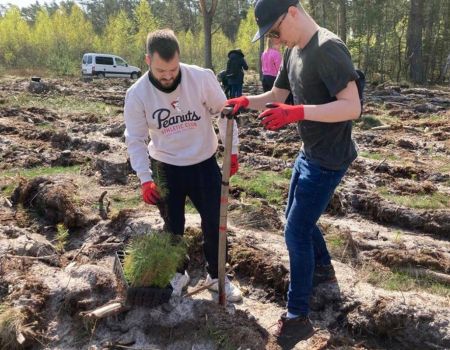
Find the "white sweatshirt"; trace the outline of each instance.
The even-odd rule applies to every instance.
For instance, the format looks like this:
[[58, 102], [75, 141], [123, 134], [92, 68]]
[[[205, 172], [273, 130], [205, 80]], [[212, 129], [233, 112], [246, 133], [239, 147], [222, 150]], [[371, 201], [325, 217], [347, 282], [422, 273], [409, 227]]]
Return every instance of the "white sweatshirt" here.
[[[127, 90], [125, 101], [124, 115], [126, 128], [125, 136], [132, 167], [142, 183], [153, 180], [148, 156], [165, 163], [178, 166], [185, 166], [197, 164], [211, 157], [217, 150], [218, 140], [213, 127], [212, 118], [218, 115], [225, 104], [226, 98], [213, 72], [196, 66], [180, 63], [181, 81], [177, 88], [171, 93], [166, 93], [156, 88], [150, 81], [147, 72]], [[218, 117], [218, 123], [221, 140], [225, 144], [226, 126], [226, 119]], [[238, 135], [236, 123], [234, 121], [232, 154], [238, 153]], [[146, 143], [150, 134], [150, 141], [147, 148]]]

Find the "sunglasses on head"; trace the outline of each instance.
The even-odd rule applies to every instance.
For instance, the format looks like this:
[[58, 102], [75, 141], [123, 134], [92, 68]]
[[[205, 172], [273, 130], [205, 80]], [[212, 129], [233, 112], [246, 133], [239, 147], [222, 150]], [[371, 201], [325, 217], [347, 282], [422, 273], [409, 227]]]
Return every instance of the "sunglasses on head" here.
[[274, 29], [270, 30], [266, 35], [266, 37], [271, 38], [279, 39], [280, 37], [280, 30], [279, 30], [281, 25], [285, 18], [287, 14], [287, 13], [288, 12], [284, 13], [279, 22], [278, 25], [276, 25]]

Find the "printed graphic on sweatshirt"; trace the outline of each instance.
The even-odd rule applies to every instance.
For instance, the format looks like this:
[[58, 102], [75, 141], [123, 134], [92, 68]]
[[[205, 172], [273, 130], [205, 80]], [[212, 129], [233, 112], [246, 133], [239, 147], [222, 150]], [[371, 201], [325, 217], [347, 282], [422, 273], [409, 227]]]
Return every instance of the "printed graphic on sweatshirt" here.
[[201, 116], [197, 115], [195, 111], [189, 111], [185, 114], [181, 113], [176, 113], [172, 114], [170, 110], [165, 108], [160, 108], [153, 113], [152, 118], [157, 121], [158, 129], [161, 130], [162, 134], [168, 136], [173, 134], [180, 133], [187, 130], [197, 128], [198, 124], [197, 122], [201, 119]]
[[178, 112], [182, 112], [179, 106], [179, 102], [180, 98], [179, 96], [175, 99], [177, 100], [172, 101], [171, 104], [172, 108], [178, 111]]

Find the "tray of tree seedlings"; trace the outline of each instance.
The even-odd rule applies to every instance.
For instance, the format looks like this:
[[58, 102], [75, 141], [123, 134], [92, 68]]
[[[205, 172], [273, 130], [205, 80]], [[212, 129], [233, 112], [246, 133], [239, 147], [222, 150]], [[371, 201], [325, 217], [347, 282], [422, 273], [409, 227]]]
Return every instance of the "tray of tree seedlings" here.
[[186, 254], [186, 247], [183, 241], [176, 237], [168, 233], [155, 231], [142, 236], [136, 237], [129, 243], [124, 251], [116, 251], [113, 269], [118, 281], [123, 285], [126, 292], [126, 303], [131, 306], [138, 306], [155, 307], [164, 303], [168, 302], [172, 294], [173, 289], [170, 282], [176, 272], [178, 267], [183, 264]]

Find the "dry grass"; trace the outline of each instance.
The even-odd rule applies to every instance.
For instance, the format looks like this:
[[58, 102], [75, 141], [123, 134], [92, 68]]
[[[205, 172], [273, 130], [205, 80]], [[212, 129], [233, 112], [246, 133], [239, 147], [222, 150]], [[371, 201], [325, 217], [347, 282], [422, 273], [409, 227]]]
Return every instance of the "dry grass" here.
[[349, 230], [342, 230], [331, 225], [325, 225], [321, 222], [320, 227], [324, 235], [325, 240], [327, 244], [331, 257], [336, 260], [353, 265], [357, 264], [358, 260], [358, 249], [355, 243]]
[[25, 69], [27, 68], [16, 69], [8, 68], [10, 69], [6, 69], [0, 70], [0, 76], [3, 76], [16, 79], [18, 77], [25, 77], [38, 76], [43, 77], [56, 76], [55, 73], [51, 73], [51, 72], [45, 69], [37, 68], [31, 68]]
[[450, 208], [450, 198], [446, 193], [436, 192], [432, 194], [422, 194], [400, 195], [390, 193], [388, 189], [384, 187], [380, 187], [378, 191], [384, 198], [399, 205], [414, 209], [446, 209]]
[[3, 349], [13, 350], [22, 348], [17, 339], [18, 335], [21, 333], [25, 319], [25, 315], [17, 308], [10, 307], [4, 304], [0, 304], [0, 348]]
[[450, 286], [429, 279], [431, 278], [415, 276], [404, 271], [393, 269], [376, 264], [369, 264], [363, 265], [359, 270], [360, 280], [370, 284], [387, 290], [404, 292], [419, 291], [424, 291], [432, 294], [441, 296], [446, 298], [450, 298]]

